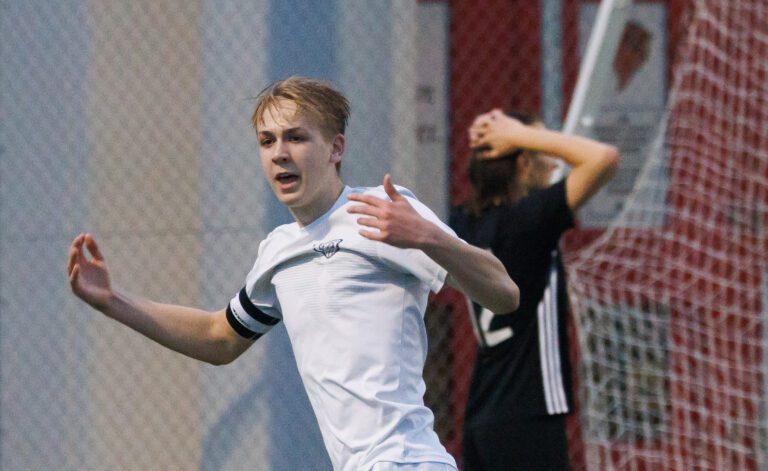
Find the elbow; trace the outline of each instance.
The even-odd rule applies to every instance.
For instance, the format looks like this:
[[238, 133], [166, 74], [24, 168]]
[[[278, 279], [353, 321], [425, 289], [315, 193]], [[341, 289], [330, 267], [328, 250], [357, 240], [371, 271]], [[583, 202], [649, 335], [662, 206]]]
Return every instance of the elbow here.
[[509, 312], [513, 312], [515, 311], [519, 308], [520, 304], [520, 294], [519, 287], [515, 284], [513, 282], [513, 301], [514, 299], [512, 310]]
[[226, 365], [232, 363], [236, 357], [230, 357], [218, 355], [202, 360], [207, 364], [215, 366], [221, 366]]
[[[587, 197], [590, 197], [593, 191], [607, 183], [615, 174], [619, 164], [620, 158], [620, 153], [618, 147], [604, 143], [602, 152], [597, 155], [592, 168], [594, 173], [593, 189], [589, 192]], [[577, 203], [576, 207], [580, 207], [581, 203]]]
[[207, 358], [203, 359], [203, 361], [211, 365], [216, 366], [221, 366], [230, 364], [241, 355], [238, 353], [222, 351], [218, 353]]
[[510, 293], [507, 297], [509, 303], [505, 307], [504, 313], [511, 313], [515, 311], [519, 308], [520, 300], [520, 292], [518, 286], [513, 282], [511, 282], [511, 286], [509, 288]]
[[250, 343], [241, 342], [231, 337], [227, 337], [218, 339], [212, 343], [206, 351], [207, 353], [199, 359], [211, 365], [218, 366], [227, 365], [235, 361], [246, 350]]
[[197, 345], [197, 358], [209, 364], [216, 366], [226, 365], [232, 363], [252, 345], [253, 341], [240, 336], [234, 331], [226, 317], [225, 311], [223, 310], [210, 316], [210, 324], [203, 341]]
[[519, 308], [520, 300], [520, 292], [518, 286], [510, 279], [508, 284], [504, 290], [504, 295], [497, 297], [498, 301], [492, 306], [486, 306], [490, 311], [497, 315], [501, 315], [513, 313]]
[[616, 146], [612, 145], [606, 145], [606, 148], [602, 156], [602, 163], [605, 169], [605, 173], [609, 175], [613, 175], [618, 167], [620, 159], [620, 151]]

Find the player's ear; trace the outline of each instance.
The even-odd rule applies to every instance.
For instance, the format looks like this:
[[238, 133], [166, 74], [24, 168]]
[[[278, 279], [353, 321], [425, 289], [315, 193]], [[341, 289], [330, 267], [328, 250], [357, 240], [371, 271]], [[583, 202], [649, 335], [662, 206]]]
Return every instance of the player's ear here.
[[337, 163], [341, 162], [345, 148], [345, 136], [339, 133], [335, 136], [331, 142], [331, 163]]
[[532, 165], [532, 161], [529, 156], [528, 152], [524, 151], [515, 157], [516, 161], [516, 178], [518, 182], [526, 182], [529, 177], [531, 170]]
[[515, 157], [516, 161], [516, 168], [518, 175], [522, 175], [529, 170], [531, 165], [531, 161], [526, 151], [524, 151]]

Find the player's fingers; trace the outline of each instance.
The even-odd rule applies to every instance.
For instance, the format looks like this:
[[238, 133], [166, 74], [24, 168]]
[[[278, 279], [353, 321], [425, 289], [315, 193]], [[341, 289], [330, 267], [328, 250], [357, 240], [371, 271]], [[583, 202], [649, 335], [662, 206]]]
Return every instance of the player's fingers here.
[[486, 145], [486, 141], [485, 136], [481, 135], [476, 135], [478, 136], [472, 137], [471, 136], [470, 140], [469, 144], [471, 148], [475, 148], [482, 147]]
[[481, 159], [490, 159], [495, 157], [495, 153], [491, 148], [485, 147], [481, 147], [477, 148], [477, 154], [480, 158]]
[[87, 257], [83, 246], [85, 239], [85, 234], [82, 235], [77, 242], [77, 244], [73, 244], [73, 246], [76, 250], [76, 262], [82, 265], [90, 262]]
[[380, 232], [376, 232], [364, 230], [359, 230], [361, 231], [358, 231], [360, 235], [368, 239], [376, 241], [383, 241], [383, 237]]
[[69, 274], [71, 272], [74, 265], [78, 258], [78, 252], [82, 246], [83, 234], [81, 233], [73, 239], [68, 255], [67, 270]]
[[364, 203], [371, 206], [378, 207], [382, 205], [385, 201], [380, 198], [375, 197], [375, 196], [356, 193], [353, 193], [348, 196], [348, 200]]
[[364, 217], [363, 218], [359, 218], [357, 219], [357, 223], [364, 226], [375, 228], [380, 228], [381, 224], [381, 222], [378, 218]]
[[78, 257], [77, 253], [77, 249], [75, 247], [71, 247], [68, 255], [67, 268], [67, 272], [69, 276], [72, 272], [77, 262]]
[[100, 261], [104, 261], [104, 258], [95, 240], [90, 234], [86, 234], [84, 239], [87, 248], [92, 255], [94, 259]]
[[384, 178], [383, 185], [386, 192], [392, 201], [396, 201], [404, 199], [404, 198], [397, 190], [392, 183], [390, 174], [386, 174]]
[[500, 108], [493, 108], [488, 111], [482, 114], [483, 117], [486, 122], [490, 122], [496, 120], [499, 116], [503, 114]]
[[81, 233], [73, 239], [73, 241], [71, 245], [71, 248], [79, 249], [82, 245], [84, 240], [84, 235], [85, 234]]
[[75, 264], [69, 274], [69, 282], [72, 288], [75, 288], [77, 281], [78, 273], [79, 275], [80, 266], [79, 264]]
[[477, 117], [476, 117], [472, 124], [471, 124], [470, 128], [479, 129], [481, 129], [488, 126], [490, 120], [489, 116], [485, 115], [481, 115]]
[[381, 211], [377, 207], [369, 205], [353, 205], [355, 206], [350, 206], [347, 210], [348, 213], [353, 214], [361, 214], [369, 216], [378, 217], [381, 215]]

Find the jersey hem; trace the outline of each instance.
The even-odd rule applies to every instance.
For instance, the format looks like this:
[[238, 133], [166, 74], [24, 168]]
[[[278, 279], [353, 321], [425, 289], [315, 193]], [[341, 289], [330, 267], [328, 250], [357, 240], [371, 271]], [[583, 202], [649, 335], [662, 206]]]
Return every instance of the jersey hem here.
[[382, 463], [413, 464], [430, 463], [439, 463], [448, 465], [458, 469], [455, 460], [451, 458], [446, 459], [445, 455], [440, 455], [434, 456], [431, 455], [427, 456], [420, 456], [416, 458], [411, 457], [409, 458], [378, 458], [374, 461], [365, 464], [363, 469], [368, 470], [372, 469], [376, 465]]
[[530, 418], [552, 417], [559, 416], [566, 416], [574, 413], [571, 407], [567, 412], [560, 412], [551, 414], [546, 412], [538, 413], [526, 413], [514, 414], [499, 416], [498, 414], [492, 419], [468, 419], [464, 422], [468, 425], [473, 427], [478, 426], [483, 426], [497, 424], [521, 419]]

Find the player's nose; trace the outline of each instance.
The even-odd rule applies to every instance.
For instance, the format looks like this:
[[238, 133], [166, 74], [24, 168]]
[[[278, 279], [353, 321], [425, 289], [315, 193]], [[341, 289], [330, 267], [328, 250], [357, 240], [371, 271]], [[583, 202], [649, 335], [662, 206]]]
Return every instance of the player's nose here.
[[286, 143], [282, 139], [278, 139], [275, 143], [272, 156], [272, 161], [276, 163], [283, 162], [290, 159], [290, 154], [289, 149]]

